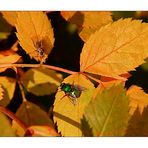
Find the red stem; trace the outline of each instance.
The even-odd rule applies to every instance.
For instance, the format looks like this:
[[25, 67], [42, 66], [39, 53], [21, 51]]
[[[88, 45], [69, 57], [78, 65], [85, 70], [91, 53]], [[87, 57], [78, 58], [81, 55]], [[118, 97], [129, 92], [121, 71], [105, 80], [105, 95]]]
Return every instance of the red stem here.
[[35, 68], [43, 67], [58, 71], [64, 72], [70, 74], [74, 74], [78, 72], [76, 72], [62, 68], [54, 66], [42, 64], [0, 64], [0, 68], [4, 67], [2, 68], [7, 67], [37, 67]]
[[14, 114], [6, 108], [2, 106], [0, 106], [0, 112], [2, 112], [3, 113], [16, 122], [18, 123], [16, 124], [19, 124], [25, 131], [27, 129], [27, 125], [24, 124], [26, 123], [24, 123], [15, 116], [15, 114]]

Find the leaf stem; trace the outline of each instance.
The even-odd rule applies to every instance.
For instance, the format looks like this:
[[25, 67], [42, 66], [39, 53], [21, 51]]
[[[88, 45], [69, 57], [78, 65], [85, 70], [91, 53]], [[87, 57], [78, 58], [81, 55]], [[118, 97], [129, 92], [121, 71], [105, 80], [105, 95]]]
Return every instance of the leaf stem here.
[[0, 112], [2, 112], [3, 113], [16, 122], [18, 123], [16, 124], [19, 124], [25, 131], [27, 129], [27, 125], [16, 117], [17, 116], [6, 108], [2, 106], [0, 106]]
[[78, 72], [73, 71], [58, 67], [50, 65], [42, 64], [0, 64], [0, 68], [9, 67], [23, 67], [21, 68], [26, 67], [32, 67], [36, 68], [41, 67], [48, 68], [54, 70], [59, 71], [70, 74], [75, 74]]

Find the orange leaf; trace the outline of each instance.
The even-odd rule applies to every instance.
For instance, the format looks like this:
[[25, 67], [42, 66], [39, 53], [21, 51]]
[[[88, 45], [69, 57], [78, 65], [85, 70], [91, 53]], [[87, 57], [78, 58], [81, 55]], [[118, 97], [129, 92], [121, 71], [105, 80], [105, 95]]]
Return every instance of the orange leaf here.
[[[53, 30], [50, 22], [47, 17], [45, 13], [41, 12], [31, 12], [27, 11], [29, 12], [18, 12], [17, 23], [16, 27], [17, 31], [17, 36], [23, 49], [28, 53], [30, 57], [35, 59], [36, 60], [41, 62], [42, 64], [47, 59], [48, 55], [51, 51], [53, 47], [54, 39]], [[29, 26], [29, 30], [28, 28]]]
[[111, 12], [92, 11], [62, 11], [61, 14], [66, 20], [73, 24], [76, 24], [78, 28], [79, 34], [83, 41], [85, 41], [89, 38], [91, 34], [95, 32], [96, 30], [109, 23], [112, 22], [111, 13]]
[[4, 18], [5, 18], [7, 22], [13, 26], [15, 26], [17, 17], [17, 11], [2, 11], [4, 12], [0, 12], [2, 13]]
[[127, 91], [127, 95], [129, 95], [130, 101], [129, 105], [130, 107], [129, 113], [132, 115], [133, 115], [136, 109], [139, 108], [140, 113], [142, 114], [143, 111], [146, 106], [148, 106], [148, 94], [145, 93], [142, 89], [142, 88], [135, 85], [132, 85]]
[[[0, 54], [0, 64], [11, 64], [16, 62], [22, 57], [15, 53], [11, 54], [10, 53], [7, 57], [7, 54], [6, 56], [1, 53]], [[11, 68], [9, 67], [3, 67], [5, 68], [0, 68], [0, 72], [2, 72], [6, 70], [7, 68]]]
[[87, 72], [95, 74], [97, 74], [108, 77], [112, 77], [116, 79], [120, 79], [124, 80], [126, 79], [120, 76], [119, 75], [126, 73], [129, 71], [133, 70], [141, 64], [144, 63], [144, 59], [148, 56], [148, 44], [147, 40], [148, 36], [148, 24], [146, 23], [140, 23], [142, 22], [138, 20], [124, 19], [120, 19], [120, 20], [111, 24], [107, 25], [94, 33], [88, 40], [84, 45], [81, 55], [80, 60], [80, 66], [81, 72]]

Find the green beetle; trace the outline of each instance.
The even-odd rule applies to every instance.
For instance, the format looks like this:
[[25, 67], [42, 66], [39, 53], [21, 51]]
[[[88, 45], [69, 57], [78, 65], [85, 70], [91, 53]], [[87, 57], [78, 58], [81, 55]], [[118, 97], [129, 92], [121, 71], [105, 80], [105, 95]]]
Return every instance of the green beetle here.
[[77, 100], [81, 95], [82, 91], [87, 90], [79, 85], [76, 85], [68, 83], [63, 83], [60, 85], [60, 89], [62, 92], [63, 90], [65, 94], [61, 99], [65, 97], [66, 96], [68, 96], [74, 105], [76, 105]]

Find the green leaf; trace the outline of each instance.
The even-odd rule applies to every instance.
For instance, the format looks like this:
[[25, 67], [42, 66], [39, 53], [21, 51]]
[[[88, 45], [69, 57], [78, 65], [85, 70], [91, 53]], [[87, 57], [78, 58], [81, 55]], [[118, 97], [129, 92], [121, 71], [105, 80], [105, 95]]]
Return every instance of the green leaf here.
[[0, 79], [0, 83], [4, 91], [3, 95], [4, 93], [4, 95], [3, 99], [0, 101], [0, 105], [5, 106], [7, 106], [10, 102], [13, 97], [15, 89], [16, 84], [16, 80], [15, 79], [3, 76], [1, 76]]
[[148, 107], [146, 107], [141, 115], [141, 113], [140, 112], [138, 108], [131, 117], [129, 121], [129, 123], [125, 136], [148, 136]]
[[21, 82], [22, 82], [24, 87], [30, 92], [38, 96], [48, 95], [55, 92], [62, 81], [62, 75], [52, 70], [41, 68], [32, 68], [28, 70], [21, 78]]
[[4, 136], [2, 137], [7, 136], [15, 136], [14, 130], [12, 129], [10, 121], [4, 114], [0, 112], [0, 136]]
[[97, 94], [95, 99], [91, 101], [87, 107], [85, 109], [84, 115], [86, 119], [90, 125], [92, 127], [94, 136], [123, 136], [125, 132], [127, 125], [129, 116], [128, 111], [128, 98], [126, 95], [122, 85], [120, 83], [120, 85], [109, 87], [111, 88], [105, 89], [100, 95], [99, 93]]

